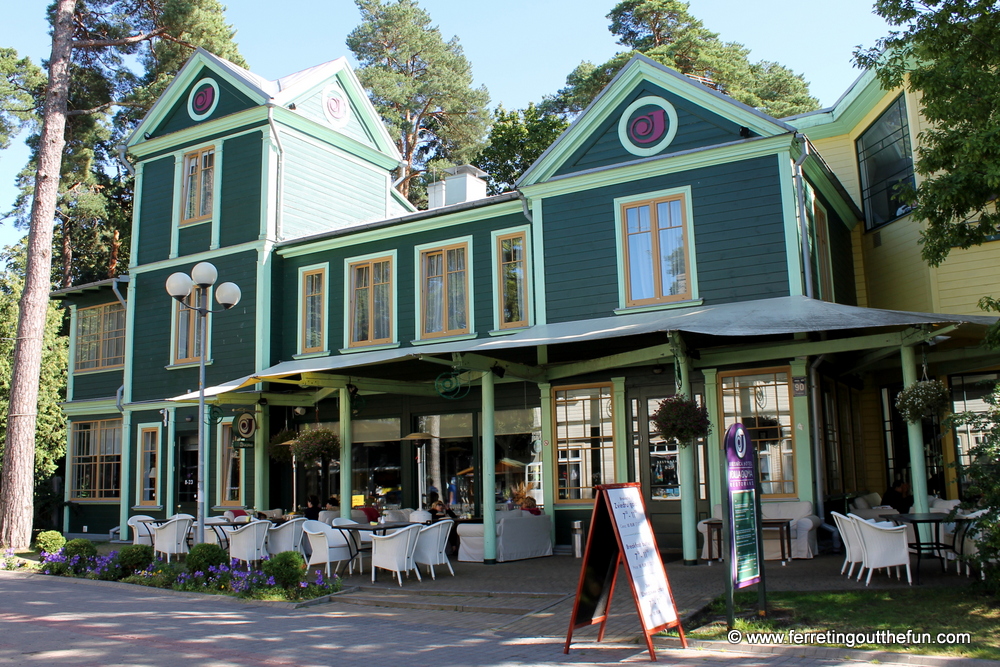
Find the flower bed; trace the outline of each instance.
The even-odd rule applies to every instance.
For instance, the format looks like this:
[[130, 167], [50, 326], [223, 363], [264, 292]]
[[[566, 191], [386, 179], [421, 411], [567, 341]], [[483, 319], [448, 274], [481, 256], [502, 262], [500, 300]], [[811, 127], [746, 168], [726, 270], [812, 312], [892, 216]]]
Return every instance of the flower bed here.
[[[122, 582], [181, 591], [230, 595], [247, 599], [281, 601], [303, 601], [335, 593], [342, 589], [342, 581], [336, 574], [329, 580], [324, 579], [321, 569], [315, 572], [315, 580], [311, 582], [304, 579], [306, 572], [305, 562], [297, 552], [284, 552], [262, 562], [259, 569], [248, 569], [245, 563], [235, 560], [212, 563], [201, 557], [189, 556], [186, 562], [166, 562], [153, 559], [151, 547], [143, 545], [130, 545], [104, 555], [73, 553], [75, 549], [70, 544], [54, 553], [42, 553], [37, 569], [42, 574]], [[216, 545], [196, 545], [208, 547]]]

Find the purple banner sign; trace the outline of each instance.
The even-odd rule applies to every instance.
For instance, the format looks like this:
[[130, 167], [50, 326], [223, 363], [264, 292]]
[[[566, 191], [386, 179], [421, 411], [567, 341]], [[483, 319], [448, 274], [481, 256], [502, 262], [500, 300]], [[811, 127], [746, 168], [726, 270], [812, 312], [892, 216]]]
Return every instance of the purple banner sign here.
[[729, 503], [730, 530], [729, 534], [730, 564], [734, 588], [742, 588], [760, 581], [760, 555], [758, 549], [758, 539], [759, 523], [757, 515], [756, 488], [756, 461], [754, 445], [742, 424], [738, 423], [729, 427], [725, 438], [726, 474]]

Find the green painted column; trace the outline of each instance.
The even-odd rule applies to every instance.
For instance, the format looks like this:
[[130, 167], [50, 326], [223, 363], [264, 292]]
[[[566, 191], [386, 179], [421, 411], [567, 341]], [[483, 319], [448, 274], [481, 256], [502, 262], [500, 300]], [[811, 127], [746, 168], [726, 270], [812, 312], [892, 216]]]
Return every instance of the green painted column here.
[[[911, 479], [911, 484], [914, 501], [914, 512], [919, 513], [925, 513], [929, 511], [928, 503], [926, 466], [925, 461], [922, 425], [920, 421], [913, 423], [907, 422], [907, 431], [910, 457]], [[918, 380], [916, 368], [915, 348], [908, 346], [901, 346], [901, 359], [903, 382], [904, 388], [910, 386]], [[923, 539], [928, 539], [930, 535], [923, 535], [923, 530], [928, 530], [929, 526], [921, 525]]]
[[553, 417], [551, 383], [539, 383], [540, 396], [542, 451], [543, 470], [542, 475], [543, 485], [542, 489], [545, 512], [551, 517], [550, 525], [551, 531], [550, 536], [554, 545], [555, 537], [555, 523], [556, 468], [554, 437], [555, 431]]
[[132, 450], [134, 445], [132, 434], [132, 416], [131, 411], [125, 410], [122, 416], [121, 461], [121, 472], [120, 476], [121, 482], [119, 510], [119, 526], [121, 531], [120, 538], [128, 534], [127, 522], [129, 517], [129, 510], [135, 501], [131, 491], [133, 487], [132, 480], [136, 478], [137, 472], [133, 465]]
[[[795, 469], [796, 489], [799, 500], [812, 502], [815, 512], [816, 504], [815, 491], [817, 483], [815, 476], [815, 463], [814, 456], [818, 456], [818, 443], [812, 443], [810, 399], [807, 391], [805, 396], [792, 396], [792, 431], [789, 435], [792, 439], [795, 458]], [[796, 377], [805, 378], [808, 387], [808, 367], [805, 359], [795, 359], [790, 362], [791, 376], [789, 383]]]
[[176, 418], [176, 407], [168, 408], [165, 443], [166, 447], [166, 471], [163, 495], [161, 499], [162, 505], [166, 511], [166, 517], [172, 514], [171, 508], [175, 505], [176, 491], [176, 476], [173, 472], [176, 465], [176, 430], [175, 426]]
[[[350, 396], [347, 387], [340, 387], [339, 392], [339, 408], [340, 418], [339, 422], [341, 447], [340, 454], [340, 508], [341, 518], [351, 519], [352, 471], [352, 451], [353, 447], [352, 438]], [[320, 409], [317, 404], [316, 409]]]
[[723, 416], [720, 409], [718, 397], [718, 390], [717, 369], [702, 369], [705, 382], [705, 402], [712, 428], [712, 432], [707, 439], [707, 446], [709, 496], [712, 509], [709, 511], [714, 511], [714, 506], [722, 504], [723, 488], [723, 483], [721, 475], [721, 447], [722, 439], [725, 433]]
[[488, 371], [482, 377], [482, 496], [484, 527], [484, 564], [491, 564], [496, 563], [495, 471], [495, 424], [494, 401], [494, 378], [493, 373]]
[[611, 378], [613, 387], [612, 402], [614, 449], [615, 475], [614, 479], [616, 483], [628, 482], [628, 459], [631, 447], [630, 431], [627, 418], [625, 380], [624, 376]]
[[[696, 464], [695, 457], [695, 444], [691, 442], [681, 443], [678, 452], [678, 468], [680, 488], [682, 540], [683, 559], [686, 565], [696, 565], [698, 561], [697, 539], [698, 541], [696, 502], [698, 492], [695, 473]], [[677, 392], [689, 397], [692, 395], [690, 377], [690, 360], [679, 344], [674, 348], [681, 376], [677, 379]]]
[[268, 454], [269, 412], [260, 405], [255, 405], [255, 416], [257, 423], [257, 430], [254, 437], [254, 502], [257, 507], [263, 509], [272, 509], [269, 497], [269, 459]]

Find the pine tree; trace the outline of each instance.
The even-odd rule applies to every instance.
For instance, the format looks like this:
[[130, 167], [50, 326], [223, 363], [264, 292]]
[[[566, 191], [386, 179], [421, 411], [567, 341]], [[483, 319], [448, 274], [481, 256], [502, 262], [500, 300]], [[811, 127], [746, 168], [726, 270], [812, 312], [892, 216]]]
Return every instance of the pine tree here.
[[396, 175], [400, 192], [412, 201], [419, 200], [422, 193], [416, 186], [431, 161], [438, 160], [456, 164], [471, 161], [483, 147], [490, 119], [487, 107], [489, 96], [485, 87], [473, 88], [472, 70], [456, 36], [445, 42], [438, 27], [432, 25], [430, 15], [413, 0], [354, 0], [361, 12], [362, 23], [348, 35], [347, 45], [359, 62], [357, 74], [402, 154], [402, 163]]
[[537, 106], [530, 104], [526, 109], [507, 111], [499, 105], [494, 113], [494, 121], [489, 134], [488, 143], [475, 161], [475, 165], [487, 173], [489, 193], [493, 195], [512, 190], [517, 180], [531, 165], [559, 136], [569, 123], [557, 116], [543, 114]]

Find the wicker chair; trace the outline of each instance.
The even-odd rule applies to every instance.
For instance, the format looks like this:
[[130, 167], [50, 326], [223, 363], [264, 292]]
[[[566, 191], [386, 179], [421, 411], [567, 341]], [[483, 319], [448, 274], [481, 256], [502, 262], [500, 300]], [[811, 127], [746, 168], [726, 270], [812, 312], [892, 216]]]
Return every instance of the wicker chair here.
[[306, 519], [302, 518], [296, 518], [288, 521], [279, 526], [275, 526], [270, 529], [267, 536], [267, 551], [272, 555], [286, 551], [297, 551], [301, 553], [302, 549], [301, 545], [303, 537], [303, 525]]
[[246, 562], [249, 570], [251, 563], [263, 560], [267, 554], [265, 544], [271, 525], [270, 521], [252, 521], [241, 527], [231, 531], [228, 535], [229, 543], [229, 552], [230, 558]]
[[330, 577], [330, 562], [336, 562], [338, 571], [343, 561], [347, 561], [350, 568], [356, 554], [353, 548], [353, 544], [338, 531], [319, 521], [308, 520], [303, 523], [303, 531], [311, 548], [311, 553], [308, 566], [325, 564], [326, 576]]
[[433, 524], [420, 529], [413, 556], [414, 563], [427, 565], [432, 580], [436, 580], [434, 565], [447, 565], [453, 577], [454, 572], [446, 553], [450, 533], [454, 525], [454, 520], [447, 519]]
[[854, 519], [834, 511], [832, 515], [844, 546], [845, 558], [841, 571], [842, 575], [850, 562], [850, 568], [847, 573], [849, 580], [853, 574], [853, 570], [856, 564], [861, 564], [858, 578], [860, 579], [864, 569], [864, 554], [857, 529], [854, 524]]
[[146, 515], [134, 515], [127, 520], [127, 524], [131, 530], [133, 539], [133, 544], [153, 545], [153, 538], [152, 525], [143, 522], [146, 520], [155, 520], [154, 517]]
[[388, 535], [382, 536], [377, 535], [373, 536], [372, 564], [372, 581], [375, 582], [376, 568], [381, 568], [395, 572], [400, 586], [402, 586], [402, 573], [413, 570], [416, 574], [418, 580], [422, 580], [414, 562], [413, 554], [421, 527], [417, 525], [412, 525], [400, 529]]
[[192, 519], [182, 516], [175, 517], [158, 526], [153, 526], [154, 553], [164, 553], [169, 563], [171, 555], [188, 554], [187, 536], [192, 524]]
[[865, 586], [869, 585], [873, 571], [878, 568], [896, 567], [897, 578], [900, 577], [899, 566], [903, 565], [906, 569], [908, 583], [912, 586], [912, 579], [910, 567], [910, 555], [905, 526], [886, 527], [870, 523], [862, 519], [854, 519], [855, 525], [860, 536], [864, 555], [864, 565], [869, 571]]

